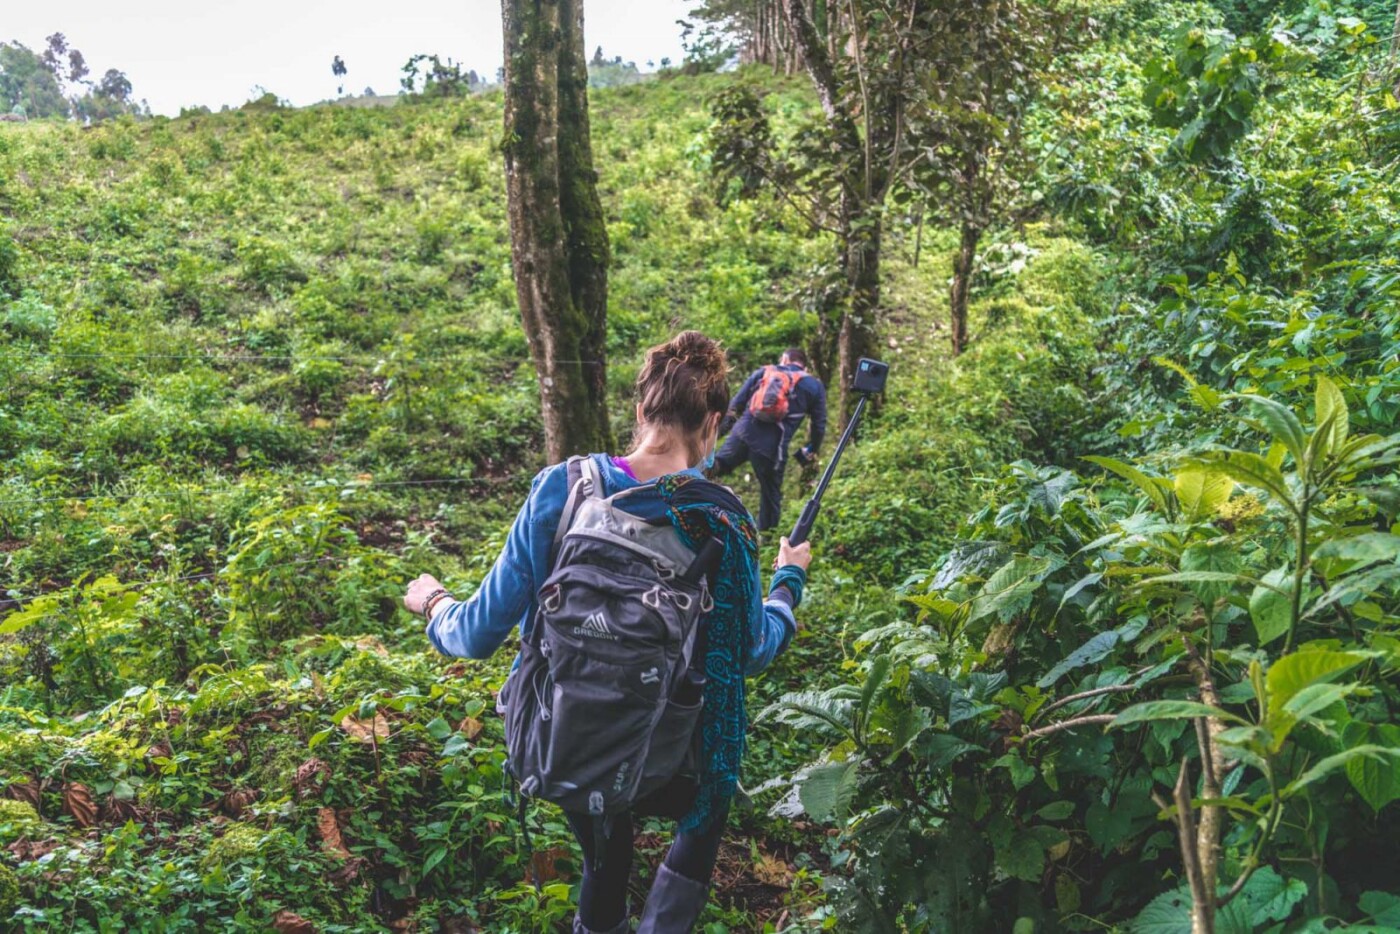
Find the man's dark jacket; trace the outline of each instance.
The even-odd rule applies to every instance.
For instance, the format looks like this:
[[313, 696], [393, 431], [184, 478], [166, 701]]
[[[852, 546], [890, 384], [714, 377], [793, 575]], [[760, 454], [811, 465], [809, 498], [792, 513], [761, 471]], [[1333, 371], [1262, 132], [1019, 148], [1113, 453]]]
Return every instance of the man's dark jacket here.
[[807, 452], [814, 454], [819, 450], [827, 428], [827, 404], [825, 387], [822, 382], [798, 364], [778, 365], [785, 372], [804, 374], [792, 388], [787, 416], [778, 424], [757, 420], [748, 410], [749, 401], [763, 380], [764, 369], [759, 369], [750, 375], [730, 402], [729, 413], [739, 416], [733, 431], [748, 444], [753, 453], [779, 464], [786, 462], [788, 446], [797, 433], [804, 417], [811, 417]]

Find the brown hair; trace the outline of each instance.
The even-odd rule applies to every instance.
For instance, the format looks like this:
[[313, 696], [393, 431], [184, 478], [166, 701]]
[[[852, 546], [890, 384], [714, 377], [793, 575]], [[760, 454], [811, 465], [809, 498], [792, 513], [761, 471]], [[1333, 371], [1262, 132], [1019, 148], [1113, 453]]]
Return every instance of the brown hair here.
[[[650, 348], [635, 384], [641, 417], [638, 432], [646, 425], [668, 427], [690, 438], [701, 430], [710, 415], [725, 412], [729, 401], [727, 380], [728, 364], [724, 350], [719, 343], [696, 331], [684, 331], [665, 343]], [[698, 459], [700, 451], [690, 450], [691, 457]]]

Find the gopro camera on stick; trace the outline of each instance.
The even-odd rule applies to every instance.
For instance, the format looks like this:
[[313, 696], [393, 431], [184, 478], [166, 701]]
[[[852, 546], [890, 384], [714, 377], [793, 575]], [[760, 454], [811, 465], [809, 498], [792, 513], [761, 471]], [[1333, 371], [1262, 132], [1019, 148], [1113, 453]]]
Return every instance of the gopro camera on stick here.
[[820, 510], [821, 501], [842, 454], [852, 437], [870, 396], [883, 392], [888, 374], [889, 364], [867, 358], [861, 358], [857, 364], [851, 387], [852, 391], [861, 394], [856, 407], [825, 470], [811, 499], [807, 502], [799, 519], [789, 537], [789, 542], [795, 546], [806, 540]]

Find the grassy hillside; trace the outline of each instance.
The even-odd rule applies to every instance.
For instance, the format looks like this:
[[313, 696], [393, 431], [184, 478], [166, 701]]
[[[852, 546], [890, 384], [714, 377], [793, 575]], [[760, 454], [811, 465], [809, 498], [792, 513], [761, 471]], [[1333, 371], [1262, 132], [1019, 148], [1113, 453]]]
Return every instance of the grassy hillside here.
[[[10, 127], [0, 137], [4, 396], [0, 403], [0, 538], [6, 582], [0, 613], [0, 779], [10, 786], [0, 831], [23, 883], [17, 898], [0, 885], [0, 913], [23, 927], [194, 929], [263, 927], [288, 910], [331, 930], [477, 925], [531, 931], [567, 915], [575, 868], [562, 825], [546, 816], [530, 873], [502, 794], [500, 728], [490, 701], [508, 660], [455, 664], [435, 656], [396, 598], [410, 574], [430, 569], [465, 592], [487, 567], [533, 472], [542, 466], [534, 380], [515, 312], [499, 159], [500, 99], [489, 95], [376, 109], [248, 110], [82, 129], [58, 123]], [[742, 371], [805, 335], [797, 287], [831, 246], [773, 205], [717, 209], [707, 176], [707, 97], [724, 79], [712, 75], [594, 93], [595, 149], [612, 242], [610, 370], [619, 435], [629, 430], [628, 389], [642, 348], [685, 326], [722, 336]], [[827, 510], [834, 543], [817, 584], [813, 626], [755, 692], [755, 712], [784, 691], [847, 676], [831, 659], [862, 586], [885, 613], [885, 587], [933, 559], [969, 506], [969, 486], [941, 482], [1011, 452], [1020, 431], [984, 430], [1013, 406], [998, 375], [976, 382], [977, 363], [946, 371], [927, 296], [942, 292], [947, 263], [933, 249], [917, 270], [896, 255], [888, 284], [900, 307], [889, 344], [896, 367], [883, 444], [861, 453]], [[765, 802], [738, 815], [711, 918], [740, 930], [764, 919], [820, 924], [826, 836], [811, 824], [764, 817]], [[746, 783], [755, 788], [810, 752], [801, 740], [760, 728]], [[780, 129], [814, 107], [800, 85], [774, 86], [767, 102]], [[940, 465], [940, 473], [888, 488], [911, 463]], [[1062, 242], [1046, 241], [1065, 270], [1088, 261]], [[942, 409], [949, 434], [929, 433], [926, 416]], [[789, 510], [811, 478], [792, 477]]]

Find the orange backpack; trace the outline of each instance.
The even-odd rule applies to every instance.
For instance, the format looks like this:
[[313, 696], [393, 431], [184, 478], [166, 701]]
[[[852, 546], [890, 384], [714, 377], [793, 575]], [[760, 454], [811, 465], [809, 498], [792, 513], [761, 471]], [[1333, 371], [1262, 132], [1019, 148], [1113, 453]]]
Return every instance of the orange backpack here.
[[769, 423], [780, 423], [788, 414], [790, 396], [797, 382], [806, 374], [802, 371], [788, 372], [775, 365], [769, 365], [764, 367], [762, 376], [749, 402], [748, 411], [756, 420]]

